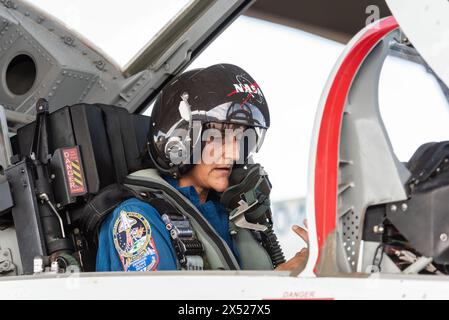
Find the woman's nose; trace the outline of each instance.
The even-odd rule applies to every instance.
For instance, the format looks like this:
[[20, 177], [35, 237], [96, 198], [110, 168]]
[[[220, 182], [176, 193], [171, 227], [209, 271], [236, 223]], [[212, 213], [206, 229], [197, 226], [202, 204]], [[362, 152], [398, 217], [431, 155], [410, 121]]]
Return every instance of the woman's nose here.
[[239, 145], [238, 140], [234, 138], [232, 139], [226, 139], [225, 146], [225, 158], [233, 161], [233, 162], [238, 160], [240, 156]]

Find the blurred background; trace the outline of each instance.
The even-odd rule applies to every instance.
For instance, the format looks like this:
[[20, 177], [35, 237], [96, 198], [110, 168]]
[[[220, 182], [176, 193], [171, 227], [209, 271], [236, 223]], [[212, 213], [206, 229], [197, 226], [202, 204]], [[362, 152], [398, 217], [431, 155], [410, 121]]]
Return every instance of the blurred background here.
[[[290, 229], [292, 224], [301, 224], [305, 216], [305, 198], [307, 194], [308, 161], [310, 144], [316, 109], [323, 89], [336, 61], [349, 40], [368, 23], [391, 14], [382, 0], [276, 0], [259, 0], [227, 29], [190, 65], [189, 69], [207, 66], [218, 63], [233, 63], [243, 68], [258, 82], [269, 104], [272, 125], [267, 134], [263, 148], [256, 158], [266, 169], [273, 185], [272, 198], [276, 230], [287, 257], [291, 257], [303, 244]], [[179, 0], [129, 0], [124, 3], [105, 0], [28, 0], [33, 4], [50, 13], [92, 42], [123, 68], [159, 30], [190, 2]], [[435, 79], [420, 65], [395, 57], [388, 57], [382, 71], [379, 92], [381, 113], [395, 151], [400, 161], [407, 161], [421, 144], [431, 141], [449, 140], [449, 112], [447, 100]]]

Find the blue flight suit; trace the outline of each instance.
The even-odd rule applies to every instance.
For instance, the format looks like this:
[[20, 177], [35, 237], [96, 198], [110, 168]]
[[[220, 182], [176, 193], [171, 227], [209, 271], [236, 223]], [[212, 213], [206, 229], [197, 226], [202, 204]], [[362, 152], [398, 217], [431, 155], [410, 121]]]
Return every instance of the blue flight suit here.
[[[99, 236], [99, 246], [96, 261], [96, 271], [139, 271], [162, 270], [177, 270], [176, 255], [168, 231], [157, 210], [150, 205], [136, 198], [131, 198], [121, 203], [105, 220], [101, 226]], [[198, 209], [219, 235], [228, 245], [239, 262], [239, 256], [237, 249], [229, 232], [229, 216], [227, 210], [219, 201], [219, 196], [216, 192], [211, 190], [205, 203], [201, 203], [198, 194], [193, 186], [179, 187], [178, 180], [165, 176], [163, 178], [190, 200]]]

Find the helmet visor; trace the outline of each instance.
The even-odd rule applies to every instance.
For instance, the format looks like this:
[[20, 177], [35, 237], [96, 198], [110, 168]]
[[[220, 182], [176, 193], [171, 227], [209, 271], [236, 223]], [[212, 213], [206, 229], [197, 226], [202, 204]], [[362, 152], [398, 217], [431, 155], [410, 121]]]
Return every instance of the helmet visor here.
[[251, 157], [260, 150], [264, 140], [266, 131], [265, 128], [242, 125], [234, 123], [224, 123], [210, 122], [203, 125], [202, 142], [203, 150], [205, 143], [213, 144], [214, 148], [222, 153], [225, 153], [225, 158], [233, 158], [237, 164], [244, 164]]
[[198, 119], [204, 123], [211, 122], [218, 122], [233, 123], [238, 124], [245, 125], [249, 127], [260, 127], [267, 128], [267, 120], [259, 109], [259, 108], [249, 103], [240, 104], [233, 102], [228, 102], [217, 106], [208, 111], [203, 112], [197, 111], [192, 111], [192, 116], [194, 120]]

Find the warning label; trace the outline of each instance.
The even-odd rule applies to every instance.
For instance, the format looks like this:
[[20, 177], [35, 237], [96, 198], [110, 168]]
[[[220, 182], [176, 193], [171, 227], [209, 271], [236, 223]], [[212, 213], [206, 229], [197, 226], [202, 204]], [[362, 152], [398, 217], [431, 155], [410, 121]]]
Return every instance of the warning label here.
[[82, 171], [79, 153], [77, 147], [69, 148], [63, 150], [64, 166], [69, 187], [69, 191], [71, 196], [82, 194], [86, 192], [83, 173]]

